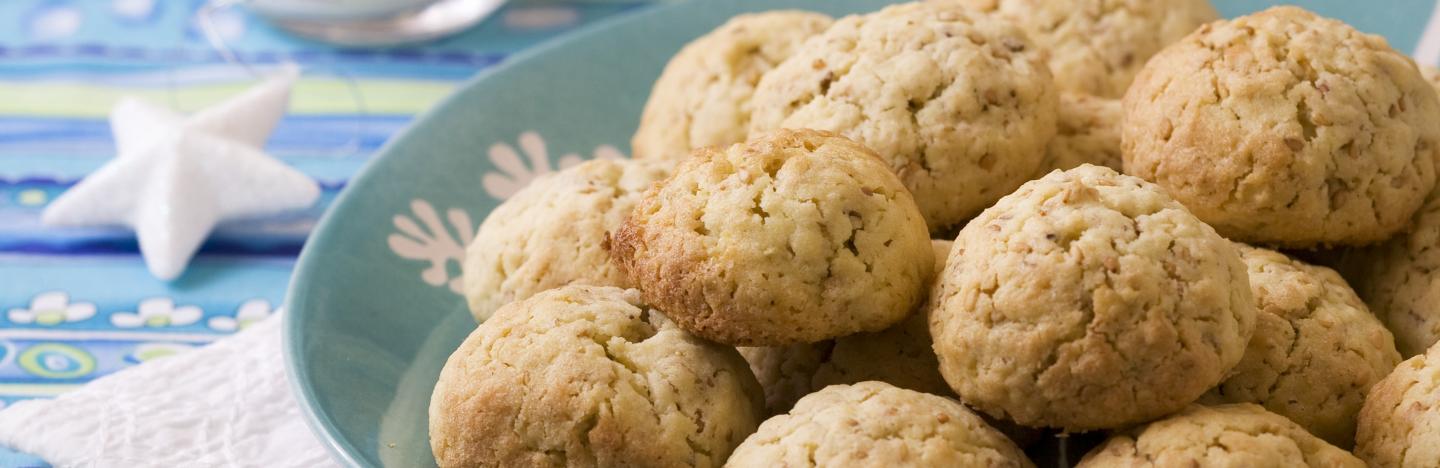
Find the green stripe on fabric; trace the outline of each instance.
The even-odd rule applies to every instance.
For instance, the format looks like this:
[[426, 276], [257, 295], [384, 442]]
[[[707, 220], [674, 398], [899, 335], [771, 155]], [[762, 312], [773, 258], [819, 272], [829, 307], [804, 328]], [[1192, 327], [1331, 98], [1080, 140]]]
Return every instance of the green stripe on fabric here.
[[50, 397], [57, 396], [80, 387], [80, 384], [0, 384], [0, 394], [14, 396], [37, 397]]
[[[250, 84], [184, 85], [172, 90], [155, 88], [103, 86], [73, 83], [10, 82], [0, 81], [0, 114], [55, 117], [106, 117], [115, 101], [126, 95], [135, 95], [156, 103], [192, 112], [242, 92]], [[353, 83], [330, 79], [303, 79], [296, 84], [292, 93], [291, 112], [298, 114], [362, 114], [357, 98], [364, 103], [363, 113], [400, 115], [415, 114], [427, 109], [454, 90], [456, 83], [439, 81], [369, 79]]]

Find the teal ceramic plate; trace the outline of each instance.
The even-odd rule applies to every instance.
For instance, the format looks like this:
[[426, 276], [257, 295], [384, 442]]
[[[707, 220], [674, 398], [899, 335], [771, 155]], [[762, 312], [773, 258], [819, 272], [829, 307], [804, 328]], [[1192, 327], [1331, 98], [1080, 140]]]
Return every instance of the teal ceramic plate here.
[[[476, 227], [495, 206], [535, 176], [594, 157], [617, 157], [625, 151], [649, 88], [668, 58], [687, 41], [741, 12], [799, 7], [839, 15], [876, 10], [888, 2], [881, 0], [700, 0], [654, 7], [571, 35], [479, 76], [389, 144], [336, 202], [304, 249], [287, 301], [285, 344], [293, 385], [319, 436], [343, 463], [361, 466], [433, 466], [427, 439], [427, 407], [432, 386], [446, 357], [474, 327], [459, 294], [459, 260]], [[1343, 0], [1299, 2], [1323, 14], [1348, 20], [1361, 29], [1387, 35], [1398, 50], [1412, 51], [1435, 4], [1421, 0], [1394, 0], [1368, 7]], [[1215, 1], [1229, 17], [1269, 6], [1273, 2]]]

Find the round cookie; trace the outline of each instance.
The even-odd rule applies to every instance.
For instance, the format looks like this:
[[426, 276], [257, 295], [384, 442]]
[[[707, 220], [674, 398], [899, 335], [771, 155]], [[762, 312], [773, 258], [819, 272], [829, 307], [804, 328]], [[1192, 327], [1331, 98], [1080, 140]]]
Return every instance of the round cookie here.
[[1123, 161], [1121, 156], [1120, 135], [1122, 112], [1120, 101], [1116, 99], [1099, 98], [1084, 94], [1062, 93], [1059, 106], [1056, 135], [1047, 146], [1046, 160], [1042, 167], [1042, 174], [1054, 170], [1068, 170], [1084, 164], [1103, 166], [1119, 171], [1123, 170]]
[[1253, 404], [1233, 404], [1210, 407], [1196, 405], [1170, 417], [1112, 436], [1100, 447], [1092, 451], [1082, 459], [1076, 468], [1129, 467], [1264, 467], [1365, 468], [1365, 464], [1353, 455], [1314, 436], [1293, 422]]
[[[839, 384], [852, 384], [865, 381], [882, 381], [899, 387], [926, 393], [947, 396], [953, 393], [938, 371], [938, 361], [932, 349], [928, 326], [928, 313], [921, 307], [899, 323], [879, 332], [861, 333], [819, 342], [776, 347], [743, 347], [738, 350], [749, 364], [765, 392], [768, 410], [773, 414], [785, 413], [802, 397], [830, 385]], [[931, 240], [935, 258], [935, 271], [941, 271], [953, 241]]]
[[914, 200], [881, 160], [865, 147], [837, 135], [810, 130], [784, 130], [726, 148], [702, 148], [677, 168], [674, 176], [650, 190], [612, 239], [613, 258], [642, 292], [647, 302], [662, 310], [686, 330], [714, 341], [741, 346], [772, 346], [813, 342], [864, 331], [879, 331], [901, 320], [923, 300], [924, 289], [931, 279], [934, 259], [925, 225]]
[[605, 286], [629, 287], [629, 281], [619, 269], [611, 263], [608, 248], [610, 232], [617, 228], [650, 186], [668, 176], [668, 169], [661, 163], [618, 160], [593, 160], [535, 180], [492, 211], [480, 226], [474, 239], [467, 247], [463, 270], [463, 289], [471, 312], [477, 321], [483, 321], [502, 305], [560, 286], [577, 283]]
[[1149, 0], [964, 0], [960, 2], [977, 10], [995, 14], [1017, 25], [1026, 32], [1035, 44], [1049, 51], [1048, 65], [1058, 86], [1065, 91], [1119, 99], [1149, 58], [1167, 45], [1181, 39], [1203, 24], [1218, 19], [1218, 14], [1208, 0], [1179, 0], [1158, 2]]
[[716, 145], [728, 145], [746, 140], [750, 118], [750, 100], [761, 77], [795, 52], [806, 39], [821, 32], [831, 24], [831, 18], [823, 14], [793, 10], [782, 10], [738, 15], [716, 29], [686, 45], [669, 62], [655, 84], [644, 109], [638, 129], [631, 142], [636, 159], [684, 159], [694, 148]]
[[1125, 172], [1155, 182], [1230, 240], [1297, 248], [1337, 245], [1361, 245], [1382, 241], [1402, 229], [1434, 185], [1440, 134], [1440, 102], [1411, 60], [1390, 48], [1382, 37], [1364, 34], [1339, 21], [1322, 18], [1298, 7], [1278, 7], [1232, 20], [1210, 23], [1152, 58], [1125, 96], [1122, 144]]
[[447, 360], [434, 390], [429, 413], [430, 444], [439, 466], [719, 466], [744, 437], [754, 431], [763, 414], [762, 391], [735, 350], [694, 337], [639, 301], [638, 291], [577, 285], [550, 290], [507, 305], [481, 324]]
[[1055, 171], [1005, 197], [963, 228], [930, 297], [930, 326], [943, 376], [967, 404], [992, 415], [1034, 427], [1054, 427], [1073, 432], [1120, 427], [1157, 418], [1179, 410], [1220, 382], [1241, 358], [1254, 327], [1255, 311], [1245, 268], [1235, 247], [1150, 183], [1097, 166], [1087, 165], [1068, 171]]
[[1041, 49], [1033, 47], [1022, 31], [1005, 21], [971, 13], [956, 3], [933, 1], [890, 6], [872, 14], [843, 18], [761, 79], [753, 99], [751, 132], [788, 128], [811, 128], [838, 132], [869, 147], [882, 156], [915, 197], [932, 232], [944, 232], [971, 217], [1031, 177], [1042, 162], [1046, 144], [1054, 134], [1057, 93]]
[[1424, 354], [1413, 357], [1401, 363], [1386, 377], [1373, 387], [1358, 417], [1355, 454], [1374, 467], [1429, 467], [1440, 466], [1440, 346], [1435, 346]]
[[1339, 275], [1327, 268], [1305, 264], [1274, 251], [1238, 245], [1242, 259], [1248, 267], [1249, 282], [1258, 310], [1255, 331], [1244, 356], [1227, 380], [1200, 399], [1201, 403], [1258, 403], [1268, 410], [1291, 419], [1314, 434], [1339, 447], [1348, 448], [1354, 441], [1355, 419], [1371, 386], [1388, 374], [1400, 360], [1391, 334], [1369, 311]]
[[888, 384], [873, 382], [831, 386], [801, 399], [790, 413], [768, 419], [739, 446], [725, 465], [731, 467], [766, 466], [816, 467], [821, 466], [892, 467], [899, 466], [953, 466], [1034, 467], [1025, 454], [1009, 440], [959, 403], [951, 399], [898, 388]]
[[1407, 358], [1423, 353], [1440, 339], [1440, 193], [1432, 194], [1416, 215], [1408, 231], [1376, 247], [1343, 253], [1347, 274], [1372, 311], [1394, 335], [1396, 346], [1402, 356]]

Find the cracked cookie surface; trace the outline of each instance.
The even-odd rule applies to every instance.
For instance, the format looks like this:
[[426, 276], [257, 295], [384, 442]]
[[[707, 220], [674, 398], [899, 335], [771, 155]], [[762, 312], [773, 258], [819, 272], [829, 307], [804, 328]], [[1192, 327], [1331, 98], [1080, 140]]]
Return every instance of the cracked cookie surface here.
[[969, 218], [1034, 175], [1044, 156], [1045, 144], [1054, 134], [1057, 93], [1042, 51], [1031, 44], [1022, 31], [1005, 21], [967, 12], [964, 7], [948, 2], [918, 2], [892, 6], [871, 14], [846, 17], [805, 43], [801, 50], [762, 78], [753, 98], [752, 132], [789, 128], [810, 128], [838, 132], [875, 150], [913, 193], [932, 232], [943, 232]]
[[1440, 345], [1404, 361], [1390, 374], [1373, 387], [1359, 415], [1355, 454], [1374, 467], [1396, 467], [1415, 468], [1440, 466]]
[[1152, 184], [1099, 166], [1086, 165], [1029, 182], [970, 222], [960, 233], [946, 266], [930, 296], [930, 326], [943, 376], [968, 405], [1027, 426], [1044, 426], [1079, 431], [1120, 427], [1160, 417], [1184, 407], [1221, 381], [1241, 358], [1254, 327], [1255, 311], [1245, 268], [1235, 247]]
[[1157, 183], [1221, 233], [1234, 240], [1292, 248], [1377, 243], [1402, 229], [1434, 185], [1440, 125], [1440, 108], [1435, 91], [1408, 58], [1390, 48], [1383, 38], [1358, 32], [1350, 26], [1295, 7], [1277, 7], [1256, 14], [1209, 24], [1153, 57], [1125, 96], [1122, 144], [1125, 172]]
[[1277, 414], [1289, 418], [1316, 435], [1339, 447], [1348, 448], [1354, 443], [1356, 417], [1371, 386], [1388, 374], [1400, 361], [1391, 333], [1374, 317], [1339, 275], [1327, 268], [1305, 264], [1274, 251], [1240, 245], [1241, 256], [1248, 268], [1250, 286], [1257, 305], [1256, 329], [1244, 355], [1231, 376], [1200, 399], [1201, 403], [1256, 403]]
[[834, 385], [802, 398], [790, 413], [770, 418], [738, 447], [726, 466], [742, 467], [757, 466], [871, 466], [875, 467], [932, 466], [1034, 467], [1025, 454], [1001, 433], [985, 424], [982, 419], [955, 400], [904, 389], [880, 382], [871, 381], [850, 385]]
[[1042, 167], [1042, 174], [1055, 170], [1068, 170], [1084, 164], [1103, 166], [1119, 171], [1124, 168], [1121, 153], [1120, 132], [1123, 112], [1119, 100], [1095, 97], [1076, 93], [1062, 93], [1058, 110], [1057, 133], [1047, 146], [1046, 160]]
[[736, 144], [745, 140], [750, 122], [750, 101], [761, 76], [792, 55], [804, 40], [822, 31], [831, 24], [832, 19], [823, 14], [792, 10], [739, 15], [685, 46], [671, 59], [656, 82], [644, 109], [638, 129], [632, 140], [634, 157], [638, 159], [684, 159], [695, 147]]
[[920, 303], [933, 271], [933, 254], [925, 224], [909, 192], [873, 152], [847, 138], [812, 130], [783, 130], [723, 149], [703, 148], [679, 166], [671, 178], [651, 189], [612, 239], [613, 257], [650, 302], [690, 332], [722, 343], [744, 346], [772, 346], [813, 342], [864, 331], [879, 331], [901, 320]]
[[1407, 231], [1378, 246], [1344, 254], [1347, 274], [1372, 311], [1394, 334], [1396, 345], [1403, 357], [1410, 357], [1423, 353], [1440, 339], [1440, 192], [1431, 195], [1415, 216]]
[[566, 286], [506, 305], [479, 326], [447, 360], [434, 390], [428, 417], [432, 450], [439, 466], [719, 466], [739, 442], [756, 429], [763, 412], [761, 391], [742, 358], [733, 349], [694, 337], [639, 301], [638, 291], [610, 287]]
[[617, 228], [650, 186], [666, 177], [669, 171], [664, 164], [657, 162], [595, 160], [537, 179], [497, 207], [486, 217], [466, 251], [463, 267], [463, 289], [471, 312], [477, 321], [483, 321], [502, 305], [531, 296], [542, 291], [573, 283], [607, 286], [629, 287], [629, 280], [610, 261], [607, 246], [610, 232]]
[[1062, 90], [1116, 99], [1121, 96], [1148, 59], [1167, 45], [1181, 39], [1203, 24], [1218, 19], [1218, 14], [1208, 0], [1184, 0], [1159, 2], [1148, 0], [962, 0], [961, 3], [978, 10], [996, 14], [1020, 26], [1037, 45], [1049, 51], [1048, 65]]
[[1103, 444], [1085, 456], [1076, 467], [1081, 468], [1122, 467], [1264, 467], [1365, 468], [1365, 463], [1348, 452], [1327, 443], [1286, 418], [1269, 412], [1258, 405], [1243, 403], [1210, 407], [1195, 405], [1176, 415], [1112, 436]]

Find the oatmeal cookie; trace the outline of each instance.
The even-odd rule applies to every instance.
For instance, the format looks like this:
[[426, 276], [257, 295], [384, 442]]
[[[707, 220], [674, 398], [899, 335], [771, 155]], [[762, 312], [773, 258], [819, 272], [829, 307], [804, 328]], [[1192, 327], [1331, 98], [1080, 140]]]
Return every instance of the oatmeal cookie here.
[[638, 291], [577, 285], [550, 290], [504, 306], [478, 327], [448, 359], [434, 390], [429, 413], [430, 441], [437, 463], [442, 467], [475, 466], [718, 466], [758, 426], [763, 410], [761, 390], [740, 356], [731, 348], [695, 338], [640, 301]]
[[1410, 357], [1423, 353], [1440, 339], [1440, 192], [1431, 195], [1412, 221], [1408, 231], [1378, 246], [1344, 253], [1342, 267], [1372, 311], [1393, 333], [1398, 350], [1403, 357]]
[[1391, 333], [1376, 319], [1339, 275], [1327, 268], [1305, 264], [1273, 251], [1240, 245], [1241, 258], [1247, 264], [1251, 290], [1256, 300], [1258, 314], [1255, 331], [1244, 356], [1229, 378], [1201, 399], [1202, 403], [1256, 403], [1299, 424], [1314, 434], [1341, 448], [1349, 448], [1354, 442], [1355, 419], [1371, 386], [1388, 374], [1400, 361]]
[[704, 148], [680, 165], [674, 176], [651, 189], [614, 236], [613, 257], [651, 304], [664, 311], [683, 328], [709, 339], [737, 346], [773, 346], [813, 342], [864, 331], [879, 331], [901, 320], [919, 304], [933, 273], [933, 254], [924, 221], [909, 192], [872, 151], [844, 137], [814, 130], [784, 130], [726, 148]]
[[960, 0], [963, 4], [981, 11], [997, 14], [1021, 27], [1037, 45], [1049, 51], [1048, 65], [1061, 90], [1102, 97], [1119, 98], [1149, 58], [1167, 45], [1181, 39], [1203, 24], [1218, 19], [1218, 14], [1208, 0]]
[[1034, 47], [1021, 30], [1003, 20], [969, 12], [962, 6], [949, 2], [918, 2], [891, 6], [871, 14], [843, 18], [761, 79], [753, 99], [752, 132], [789, 128], [811, 128], [837, 132], [876, 150], [914, 195], [932, 232], [944, 232], [968, 219], [1033, 176], [1044, 158], [1045, 145], [1055, 133], [1055, 116], [1058, 94], [1040, 48]]
[[463, 267], [463, 290], [471, 312], [477, 321], [483, 321], [502, 305], [529, 297], [541, 291], [573, 283], [607, 286], [628, 287], [630, 282], [609, 260], [608, 239], [650, 186], [669, 175], [664, 164], [653, 162], [594, 160], [539, 178], [494, 209], [484, 221], [467, 249]]
[[1057, 124], [1057, 133], [1047, 147], [1046, 161], [1042, 166], [1042, 174], [1054, 170], [1068, 170], [1088, 163], [1120, 171], [1124, 168], [1120, 147], [1120, 127], [1122, 119], [1120, 100], [1095, 97], [1076, 93], [1063, 93], [1060, 100]]
[[831, 24], [832, 19], [823, 14], [792, 10], [780, 10], [736, 16], [713, 31], [688, 44], [672, 58], [656, 82], [644, 109], [638, 129], [632, 140], [634, 157], [638, 159], [684, 159], [695, 148], [716, 145], [728, 145], [746, 140], [750, 118], [750, 101], [760, 77], [793, 54], [806, 39], [821, 32]]
[[1435, 185], [1440, 133], [1440, 107], [1435, 92], [1410, 59], [1390, 48], [1383, 38], [1358, 32], [1350, 26], [1295, 7], [1278, 7], [1235, 19], [1208, 24], [1152, 58], [1125, 96], [1122, 144], [1125, 172], [1157, 183], [1223, 235], [1233, 240], [1291, 248], [1374, 244], [1401, 230]]
[[1293, 422], [1253, 404], [1233, 404], [1211, 407], [1193, 406], [1178, 414], [1110, 437], [1103, 445], [1085, 456], [1076, 468], [1145, 467], [1262, 467], [1365, 468], [1365, 463], [1346, 451], [1331, 445], [1309, 433]]
[[1396, 467], [1415, 468], [1440, 466], [1440, 346], [1435, 346], [1424, 354], [1413, 357], [1403, 362], [1391, 373], [1373, 387], [1359, 415], [1355, 454], [1374, 467]]
[[904, 466], [955, 466], [1034, 467], [1019, 448], [958, 402], [947, 398], [898, 388], [888, 384], [873, 381], [849, 385], [834, 385], [801, 399], [790, 413], [769, 419], [737, 449], [726, 465], [735, 467], [768, 466], [816, 467], [825, 466], [889, 467]]
[[989, 414], [1029, 426], [1048, 426], [1074, 431], [1114, 428], [1151, 420], [1179, 410], [1222, 381], [1241, 358], [1252, 333], [1256, 314], [1245, 267], [1235, 247], [1152, 184], [1097, 166], [1087, 165], [1029, 182], [970, 222], [961, 232], [930, 297], [930, 326], [943, 376], [964, 402]]

